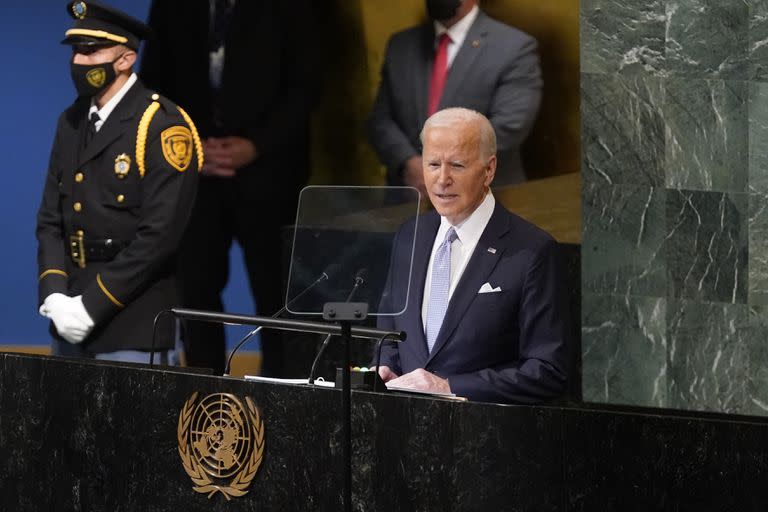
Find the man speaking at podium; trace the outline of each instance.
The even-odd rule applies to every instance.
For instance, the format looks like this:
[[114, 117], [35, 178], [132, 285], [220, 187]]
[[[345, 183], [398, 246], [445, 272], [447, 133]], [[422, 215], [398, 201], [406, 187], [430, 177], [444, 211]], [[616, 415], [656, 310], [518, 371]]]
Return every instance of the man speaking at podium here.
[[407, 311], [396, 317], [379, 316], [379, 328], [408, 333], [406, 342], [388, 343], [383, 346], [379, 374], [388, 385], [434, 392], [448, 392], [474, 400], [504, 403], [537, 403], [562, 396], [566, 388], [567, 373], [566, 348], [567, 310], [555, 241], [546, 233], [497, 204], [489, 188], [496, 170], [496, 143], [494, 130], [486, 117], [469, 109], [451, 108], [437, 112], [427, 120], [422, 131], [424, 183], [435, 210], [420, 216], [410, 289], [408, 275], [410, 247], [398, 247], [397, 238], [412, 239], [414, 222], [405, 225], [396, 238], [388, 283], [383, 298], [408, 296]]

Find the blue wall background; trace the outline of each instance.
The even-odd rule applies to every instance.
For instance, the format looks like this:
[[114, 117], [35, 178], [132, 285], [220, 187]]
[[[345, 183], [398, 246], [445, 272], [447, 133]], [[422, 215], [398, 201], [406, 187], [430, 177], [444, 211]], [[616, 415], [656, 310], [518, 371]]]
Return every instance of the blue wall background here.
[[[76, 96], [69, 77], [69, 48], [59, 44], [72, 21], [66, 12], [66, 2], [62, 0], [3, 0], [0, 9], [0, 46], [2, 54], [2, 78], [0, 82], [0, 159], [2, 184], [0, 249], [4, 253], [0, 259], [0, 345], [44, 345], [49, 343], [46, 320], [37, 314], [37, 281], [35, 221], [57, 118]], [[231, 278], [224, 296], [227, 311], [248, 313], [254, 308], [247, 285], [239, 248], [234, 247], [231, 256]], [[110, 0], [109, 4], [140, 19], [146, 19], [149, 9], [150, 0]], [[246, 331], [242, 328], [227, 328], [230, 341]]]

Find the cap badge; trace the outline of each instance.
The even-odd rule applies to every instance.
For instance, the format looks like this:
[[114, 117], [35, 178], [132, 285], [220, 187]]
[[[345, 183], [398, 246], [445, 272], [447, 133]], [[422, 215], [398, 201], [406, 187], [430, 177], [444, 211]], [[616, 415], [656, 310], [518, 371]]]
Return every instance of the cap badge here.
[[124, 179], [128, 174], [130, 170], [131, 158], [126, 154], [124, 153], [117, 156], [115, 160], [114, 169], [116, 176], [120, 179]]
[[87, 10], [87, 6], [85, 2], [81, 1], [73, 3], [72, 8], [73, 13], [76, 18], [81, 19], [85, 18]]

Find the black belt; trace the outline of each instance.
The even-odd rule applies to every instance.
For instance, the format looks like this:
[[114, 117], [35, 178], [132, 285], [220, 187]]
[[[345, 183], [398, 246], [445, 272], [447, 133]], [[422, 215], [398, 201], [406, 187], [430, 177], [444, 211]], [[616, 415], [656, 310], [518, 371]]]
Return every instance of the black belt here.
[[70, 254], [73, 260], [79, 267], [84, 268], [87, 261], [110, 261], [115, 258], [118, 253], [129, 245], [130, 241], [111, 239], [103, 239], [99, 240], [93, 239], [86, 239], [79, 235], [69, 235], [70, 246]]

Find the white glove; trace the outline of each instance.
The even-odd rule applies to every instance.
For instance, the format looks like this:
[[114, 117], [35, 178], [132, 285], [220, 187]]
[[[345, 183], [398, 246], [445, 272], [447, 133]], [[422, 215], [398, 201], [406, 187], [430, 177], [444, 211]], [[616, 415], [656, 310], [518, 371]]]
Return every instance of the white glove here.
[[82, 302], [82, 296], [70, 297], [60, 293], [53, 293], [46, 298], [40, 309], [40, 314], [49, 318], [53, 321], [58, 333], [66, 340], [71, 343], [76, 344], [82, 342], [94, 327], [94, 323], [84, 306]]

